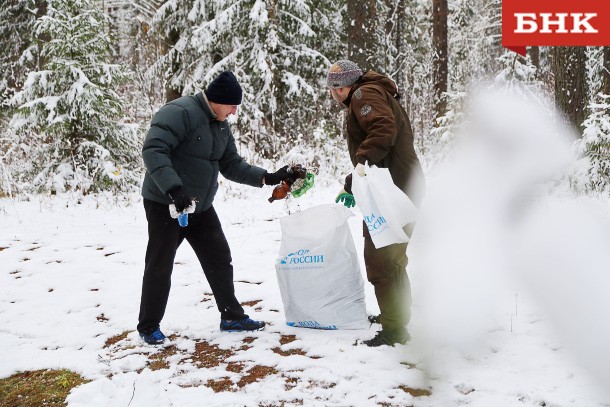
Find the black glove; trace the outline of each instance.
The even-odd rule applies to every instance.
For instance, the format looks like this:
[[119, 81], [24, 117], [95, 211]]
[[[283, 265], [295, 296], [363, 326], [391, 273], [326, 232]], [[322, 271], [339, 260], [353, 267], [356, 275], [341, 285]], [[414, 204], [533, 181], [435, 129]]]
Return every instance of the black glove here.
[[344, 189], [346, 193], [352, 194], [352, 174], [350, 174], [346, 176], [344, 184]]
[[266, 185], [274, 185], [278, 184], [282, 181], [294, 178], [293, 173], [288, 171], [288, 164], [273, 173], [266, 172], [264, 176], [264, 180]]
[[182, 212], [183, 210], [191, 205], [194, 199], [194, 198], [190, 196], [186, 193], [182, 187], [176, 187], [168, 192], [168, 194], [176, 208], [177, 212]]

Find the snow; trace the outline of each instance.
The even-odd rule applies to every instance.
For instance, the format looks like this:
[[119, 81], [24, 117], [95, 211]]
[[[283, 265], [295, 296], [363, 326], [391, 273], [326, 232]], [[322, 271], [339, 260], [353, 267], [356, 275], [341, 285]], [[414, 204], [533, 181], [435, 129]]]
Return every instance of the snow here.
[[[90, 195], [76, 205], [68, 196], [33, 197], [28, 201], [0, 200], [2, 231], [0, 238], [0, 378], [18, 371], [47, 368], [67, 368], [78, 372], [92, 381], [73, 390], [68, 399], [70, 406], [130, 405], [135, 406], [247, 406], [270, 405], [355, 406], [394, 405], [435, 406], [466, 405], [479, 406], [610, 406], [610, 399], [561, 339], [550, 320], [526, 294], [511, 295], [502, 302], [500, 318], [482, 334], [481, 340], [462, 346], [438, 346], [427, 337], [420, 298], [425, 295], [419, 281], [425, 270], [414, 269], [418, 264], [416, 235], [409, 250], [414, 299], [411, 342], [404, 346], [369, 348], [353, 342], [374, 336], [376, 326], [356, 331], [327, 331], [288, 327], [285, 323], [274, 267], [281, 237], [279, 219], [291, 211], [333, 201], [340, 184], [315, 187], [302, 198], [268, 204], [269, 188], [258, 189], [241, 186], [221, 189], [215, 204], [233, 253], [237, 297], [241, 302], [261, 301], [244, 307], [252, 317], [269, 322], [264, 331], [249, 333], [221, 333], [218, 328], [219, 315], [195, 255], [186, 243], [178, 250], [169, 305], [161, 327], [167, 335], [176, 335], [168, 347], [158, 348], [141, 345], [135, 332], [146, 243], [146, 222], [140, 199], [134, 195], [131, 202]], [[196, 362], [196, 347], [204, 343], [230, 351], [223, 363], [205, 368]], [[255, 366], [274, 368], [262, 380], [239, 387], [235, 385]], [[363, 256], [360, 217], [354, 216], [349, 221], [358, 252]], [[152, 370], [147, 366], [157, 352], [170, 349], [165, 369]], [[234, 384], [232, 391], [214, 392], [206, 383], [227, 378]], [[364, 284], [368, 313], [378, 312], [371, 284]], [[412, 396], [399, 387], [431, 390], [430, 396]], [[105, 346], [106, 340], [126, 332], [128, 336], [111, 346]], [[226, 368], [237, 363], [244, 365], [241, 372]], [[295, 335], [294, 341], [282, 344], [287, 335]]]

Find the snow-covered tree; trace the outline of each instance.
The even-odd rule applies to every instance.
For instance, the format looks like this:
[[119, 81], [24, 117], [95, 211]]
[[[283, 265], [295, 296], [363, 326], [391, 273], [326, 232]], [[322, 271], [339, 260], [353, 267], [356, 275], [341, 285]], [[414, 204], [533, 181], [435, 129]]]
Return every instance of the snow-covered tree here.
[[28, 33], [32, 32], [36, 18], [36, 14], [43, 5], [43, 1], [25, 0], [5, 0], [0, 5], [0, 60], [0, 94], [3, 110], [7, 107], [6, 102], [17, 88], [21, 86], [25, 78], [25, 73], [28, 67], [36, 66], [37, 60], [37, 53]]
[[324, 77], [330, 61], [344, 49], [341, 10], [340, 4], [316, 0], [218, 0], [211, 1], [193, 0], [170, 0], [158, 11], [156, 29], [175, 39], [167, 54], [152, 70], [155, 74], [165, 73], [167, 83], [184, 94], [191, 94], [203, 88], [222, 70], [231, 70], [236, 74], [244, 90], [244, 98], [235, 133], [242, 143], [251, 144], [266, 157], [273, 156], [289, 142], [309, 137], [320, 120], [327, 115], [324, 103], [327, 97], [324, 87]]
[[586, 192], [602, 193], [606, 195], [610, 194], [610, 95], [605, 95], [601, 94], [596, 97], [600, 102], [591, 104], [589, 108], [591, 112], [587, 119], [583, 122], [583, 136], [576, 143], [579, 152], [583, 158], [583, 165], [580, 169], [581, 173], [576, 175], [576, 185], [579, 190]]
[[107, 63], [113, 53], [112, 40], [107, 32], [107, 17], [104, 13], [101, 0], [48, 0], [47, 12], [36, 21], [33, 41], [40, 41], [41, 63], [39, 70], [29, 72], [22, 90], [16, 93], [10, 101], [18, 109], [12, 118], [3, 143], [8, 140], [8, 144], [3, 148], [5, 160], [11, 170], [11, 182], [21, 190], [57, 192], [71, 190], [86, 193], [107, 188], [128, 189], [138, 183], [140, 173], [139, 138], [135, 127], [122, 123], [122, 101], [115, 89], [129, 76], [123, 66]]

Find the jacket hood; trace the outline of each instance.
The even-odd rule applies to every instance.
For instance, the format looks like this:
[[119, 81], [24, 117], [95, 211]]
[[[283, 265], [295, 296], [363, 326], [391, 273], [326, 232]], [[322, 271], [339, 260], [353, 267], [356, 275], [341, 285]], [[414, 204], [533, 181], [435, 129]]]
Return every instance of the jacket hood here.
[[368, 84], [373, 84], [382, 87], [389, 93], [393, 95], [397, 94], [398, 90], [396, 83], [391, 79], [385, 75], [383, 75], [371, 70], [366, 72], [357, 83], [357, 87], [355, 88]]

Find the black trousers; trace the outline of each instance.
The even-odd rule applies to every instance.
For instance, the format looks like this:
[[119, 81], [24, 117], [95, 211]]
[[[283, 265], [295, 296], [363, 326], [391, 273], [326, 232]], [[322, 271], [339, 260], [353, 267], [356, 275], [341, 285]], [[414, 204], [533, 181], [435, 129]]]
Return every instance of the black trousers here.
[[187, 227], [180, 227], [176, 219], [171, 218], [167, 205], [144, 199], [144, 206], [148, 223], [148, 231], [149, 239], [146, 253], [139, 318], [137, 329], [139, 332], [150, 333], [158, 328], [165, 312], [171, 285], [171, 277], [176, 251], [184, 239], [190, 244], [197, 256], [213, 293], [222, 319], [240, 319], [248, 317], [237, 300], [234, 292], [232, 259], [229, 246], [224, 234], [218, 217], [213, 207], [202, 213], [189, 215], [189, 223]]

